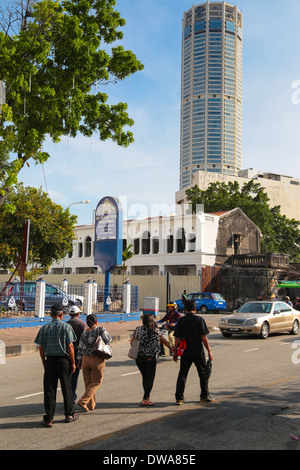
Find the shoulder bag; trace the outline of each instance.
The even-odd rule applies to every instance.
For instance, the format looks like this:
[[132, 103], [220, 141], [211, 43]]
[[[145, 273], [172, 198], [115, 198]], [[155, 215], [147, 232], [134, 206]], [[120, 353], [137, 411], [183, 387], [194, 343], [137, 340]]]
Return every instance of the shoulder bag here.
[[105, 343], [101, 335], [99, 335], [95, 342], [95, 343], [92, 349], [92, 355], [103, 359], [110, 359], [112, 356], [112, 349], [110, 345]]
[[134, 338], [132, 344], [128, 353], [128, 357], [135, 359], [137, 358], [140, 344], [141, 336], [141, 328], [142, 328], [141, 326], [137, 328], [137, 337], [134, 336]]
[[177, 352], [177, 356], [182, 356], [187, 347], [187, 345], [185, 340], [183, 337], [180, 342], [178, 346]]

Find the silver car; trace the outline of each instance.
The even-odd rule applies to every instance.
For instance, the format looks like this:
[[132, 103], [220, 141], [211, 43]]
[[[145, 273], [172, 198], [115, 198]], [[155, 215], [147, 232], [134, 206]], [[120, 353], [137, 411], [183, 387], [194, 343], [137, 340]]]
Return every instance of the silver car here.
[[284, 332], [288, 332], [292, 334], [297, 335], [299, 331], [300, 316], [300, 312], [295, 310], [285, 302], [277, 301], [257, 301], [255, 302], [248, 302], [238, 309], [234, 314], [222, 317], [219, 323], [219, 329], [224, 337], [230, 337], [234, 334], [245, 334], [256, 335], [264, 339], [268, 338], [270, 333]]

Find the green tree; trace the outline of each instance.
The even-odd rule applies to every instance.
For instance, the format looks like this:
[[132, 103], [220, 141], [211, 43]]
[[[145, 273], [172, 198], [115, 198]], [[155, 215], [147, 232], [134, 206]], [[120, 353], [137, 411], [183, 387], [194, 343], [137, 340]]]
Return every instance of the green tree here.
[[290, 260], [294, 262], [300, 262], [300, 222], [293, 219], [289, 219], [280, 213], [280, 206], [270, 207], [268, 197], [260, 183], [256, 183], [252, 180], [240, 187], [237, 181], [226, 183], [222, 182], [210, 183], [209, 187], [205, 190], [201, 190], [197, 185], [185, 191], [189, 202], [191, 203], [192, 211], [196, 213], [197, 205], [203, 205], [205, 212], [212, 212], [227, 211], [238, 207], [258, 226], [261, 231], [263, 236], [261, 246], [263, 251], [282, 253], [290, 254]]
[[126, 147], [133, 142], [133, 134], [125, 127], [134, 125], [128, 114], [126, 103], [108, 104], [108, 94], [98, 91], [98, 86], [117, 82], [144, 68], [131, 51], [125, 50], [120, 44], [113, 48], [111, 44], [122, 39], [123, 33], [117, 28], [125, 26], [125, 21], [114, 8], [117, 0], [13, 0], [12, 5], [0, 9], [0, 79], [6, 85], [6, 103], [0, 107], [0, 205], [3, 203], [12, 186], [17, 183], [17, 176], [22, 167], [31, 159], [36, 163], [44, 163], [50, 156], [43, 149], [43, 144], [48, 137], [54, 142], [59, 142], [62, 136], [76, 137], [78, 133], [90, 137], [96, 132], [102, 140], [111, 139], [119, 145]]
[[61, 206], [53, 203], [46, 193], [39, 189], [28, 187], [18, 184], [13, 188], [8, 196], [8, 201], [16, 207], [16, 210], [12, 213], [5, 210], [5, 205], [0, 207], [0, 264], [3, 268], [14, 269], [17, 265], [22, 254], [23, 248], [23, 238], [24, 226], [27, 220], [30, 219], [30, 231], [29, 244], [28, 263], [33, 265], [34, 268], [41, 267], [46, 268], [56, 261], [62, 258], [66, 251], [70, 251], [74, 237], [74, 225], [78, 217], [70, 214], [68, 209], [64, 210]]
[[123, 265], [122, 263], [123, 277], [123, 281], [124, 283], [126, 271], [127, 267], [126, 262], [134, 256], [134, 254], [131, 249], [133, 246], [131, 243], [126, 249], [122, 251], [122, 257]]

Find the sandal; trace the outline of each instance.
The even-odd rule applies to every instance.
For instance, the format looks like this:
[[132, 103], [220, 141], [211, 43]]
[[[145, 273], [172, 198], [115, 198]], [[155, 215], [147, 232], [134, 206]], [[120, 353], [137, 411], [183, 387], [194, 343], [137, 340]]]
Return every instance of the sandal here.
[[74, 414], [70, 416], [66, 416], [65, 418], [65, 422], [68, 423], [70, 423], [77, 420], [79, 417], [79, 415], [75, 413]]
[[148, 399], [143, 399], [141, 403], [141, 406], [154, 406], [154, 403], [152, 402]]

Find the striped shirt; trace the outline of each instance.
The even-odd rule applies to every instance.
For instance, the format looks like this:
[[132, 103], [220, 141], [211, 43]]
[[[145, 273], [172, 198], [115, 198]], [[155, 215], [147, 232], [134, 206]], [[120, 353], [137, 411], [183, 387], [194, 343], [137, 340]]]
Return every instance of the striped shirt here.
[[67, 356], [67, 345], [76, 341], [76, 336], [72, 327], [68, 324], [64, 322], [57, 318], [53, 318], [51, 322], [43, 326], [39, 331], [35, 339], [34, 343], [38, 345], [43, 347], [44, 356]]

